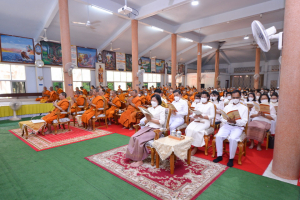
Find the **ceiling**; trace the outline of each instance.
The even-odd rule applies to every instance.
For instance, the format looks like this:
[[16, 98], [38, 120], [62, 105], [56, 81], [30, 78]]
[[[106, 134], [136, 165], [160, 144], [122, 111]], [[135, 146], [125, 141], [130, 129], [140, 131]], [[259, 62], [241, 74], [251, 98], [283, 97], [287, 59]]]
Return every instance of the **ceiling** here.
[[[255, 50], [252, 45], [253, 39], [250, 26], [253, 20], [259, 20], [266, 26], [273, 25], [279, 30], [283, 30], [284, 12], [284, 0], [199, 0], [199, 5], [191, 6], [191, 0], [128, 0], [128, 6], [138, 10], [139, 15], [129, 17], [118, 14], [117, 10], [126, 4], [124, 0], [69, 0], [69, 13], [71, 45], [109, 50], [111, 41], [114, 49], [119, 48], [118, 52], [131, 54], [131, 29], [130, 22], [133, 18], [139, 20], [138, 32], [139, 56], [151, 56], [155, 56], [160, 59], [171, 60], [171, 33], [177, 33], [177, 62], [196, 65], [197, 51], [197, 43], [203, 43], [203, 65], [214, 65], [214, 57], [211, 56], [218, 47], [220, 41], [225, 42], [220, 46], [226, 58], [220, 55], [220, 64], [247, 62], [255, 61]], [[60, 41], [60, 28], [58, 6], [58, 0], [10, 0], [8, 1], [0, 1], [0, 33], [33, 38], [37, 41], [42, 39], [38, 37], [43, 35], [43, 29], [47, 28], [47, 39]], [[274, 44], [269, 52], [265, 53], [267, 60], [277, 60], [281, 53]], [[81, 22], [85, 23], [88, 19], [92, 22], [100, 21], [100, 25], [94, 30], [72, 23]], [[103, 12], [91, 6], [92, 4], [113, 12], [113, 15]], [[150, 26], [158, 27], [164, 30], [164, 33], [156, 30]], [[183, 38], [192, 38], [193, 42], [188, 41]], [[248, 40], [243, 40], [246, 35], [250, 36]], [[206, 45], [213, 47], [213, 49], [207, 47]]]

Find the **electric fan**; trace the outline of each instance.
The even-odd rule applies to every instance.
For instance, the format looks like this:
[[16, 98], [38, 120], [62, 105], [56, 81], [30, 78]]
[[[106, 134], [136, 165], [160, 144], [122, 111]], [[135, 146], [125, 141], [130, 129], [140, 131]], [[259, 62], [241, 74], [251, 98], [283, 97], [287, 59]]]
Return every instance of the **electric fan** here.
[[65, 72], [67, 72], [69, 76], [72, 76], [72, 70], [78, 67], [77, 66], [77, 65], [74, 64], [70, 62], [66, 64], [65, 67]]
[[12, 118], [9, 119], [12, 121], [18, 121], [22, 119], [20, 117], [19, 119], [16, 115], [16, 111], [20, 109], [22, 104], [23, 103], [19, 102], [15, 99], [11, 101], [9, 105], [11, 109], [12, 109], [14, 114]]

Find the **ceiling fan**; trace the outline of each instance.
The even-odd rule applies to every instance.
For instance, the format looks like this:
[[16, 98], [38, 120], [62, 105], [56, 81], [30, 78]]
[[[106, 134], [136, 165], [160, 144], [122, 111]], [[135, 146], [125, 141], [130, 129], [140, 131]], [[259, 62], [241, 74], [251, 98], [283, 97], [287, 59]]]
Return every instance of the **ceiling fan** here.
[[112, 45], [112, 41], [110, 44], [111, 46], [110, 51], [115, 51], [121, 49], [119, 48], [113, 49]]
[[99, 24], [102, 22], [100, 21], [95, 21], [91, 22], [89, 19], [89, 4], [87, 8], [88, 12], [88, 19], [86, 23], [82, 22], [79, 22], [73, 21], [73, 24], [76, 24], [80, 26], [81, 27], [85, 27], [93, 30], [97, 28], [95, 27], [100, 25]]
[[49, 41], [46, 34], [47, 30], [45, 27], [44, 32], [44, 36], [39, 36], [41, 37], [43, 41], [48, 42], [53, 42], [60, 43], [60, 41], [50, 40]]

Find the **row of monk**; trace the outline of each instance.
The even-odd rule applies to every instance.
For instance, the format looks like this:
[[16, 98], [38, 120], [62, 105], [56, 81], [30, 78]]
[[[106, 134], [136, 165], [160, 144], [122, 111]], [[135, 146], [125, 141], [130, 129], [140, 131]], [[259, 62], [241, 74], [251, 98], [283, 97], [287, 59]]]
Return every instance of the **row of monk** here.
[[[223, 140], [228, 139], [230, 144], [230, 159], [227, 166], [233, 166], [233, 160], [237, 148], [237, 144], [243, 132], [247, 132], [246, 137], [251, 140], [250, 148], [254, 147], [254, 140], [258, 141], [257, 150], [261, 150], [261, 144], [264, 140], [267, 130], [269, 130], [272, 121], [276, 121], [276, 108], [278, 105], [278, 93], [272, 92], [271, 97], [264, 91], [259, 95], [258, 103], [270, 106], [269, 113], [257, 111], [253, 104], [257, 91], [247, 93], [242, 100], [242, 93], [240, 90], [228, 91], [222, 101], [219, 92], [214, 89], [211, 91], [203, 91], [199, 93], [193, 88], [177, 88], [174, 92], [172, 88], [161, 88], [164, 90], [152, 88], [148, 90], [144, 88], [139, 91], [128, 89], [125, 93], [121, 90], [108, 92], [107, 89], [91, 89], [90, 95], [87, 98], [82, 91], [76, 91], [76, 97], [71, 97], [74, 102], [71, 108], [71, 112], [82, 112], [82, 120], [83, 124], [88, 130], [92, 130], [92, 119], [97, 111], [101, 119], [101, 114], [108, 119], [109, 125], [113, 120], [122, 124], [124, 128], [133, 129], [133, 124], [140, 124], [144, 127], [131, 138], [127, 153], [127, 157], [135, 161], [132, 165], [134, 167], [141, 165], [143, 160], [149, 154], [144, 145], [155, 136], [154, 129], [166, 128], [171, 131], [182, 128], [182, 125], [187, 124], [184, 128], [186, 135], [194, 138], [192, 154], [195, 154], [198, 148], [207, 145], [208, 141], [204, 139], [207, 130], [213, 126], [214, 130], [216, 124], [221, 124], [218, 134], [215, 137], [218, 158], [213, 161], [218, 162], [222, 160], [223, 146]], [[66, 98], [66, 94], [63, 92], [59, 95], [60, 101], [52, 103], [55, 108], [51, 113], [43, 118], [48, 123], [48, 133], [51, 129], [51, 123], [56, 117], [56, 113], [66, 111], [69, 106], [69, 102]], [[239, 118], [231, 117], [226, 118], [221, 115], [221, 111], [228, 113], [236, 110], [239, 114]], [[140, 111], [139, 107], [147, 108], [153, 117], [152, 118], [148, 115], [144, 116]], [[166, 108], [170, 114], [170, 118], [166, 118]], [[118, 112], [123, 107], [125, 107], [124, 112]], [[200, 111], [196, 115], [194, 111]], [[66, 116], [60, 115], [61, 119]]]

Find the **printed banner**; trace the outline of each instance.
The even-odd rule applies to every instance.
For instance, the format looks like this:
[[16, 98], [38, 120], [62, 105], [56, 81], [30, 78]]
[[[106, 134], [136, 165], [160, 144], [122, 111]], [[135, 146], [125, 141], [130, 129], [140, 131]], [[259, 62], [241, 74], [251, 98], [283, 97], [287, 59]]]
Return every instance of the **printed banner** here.
[[126, 54], [122, 53], [117, 52], [116, 55], [116, 69], [119, 71], [126, 71], [126, 62], [125, 55]]

